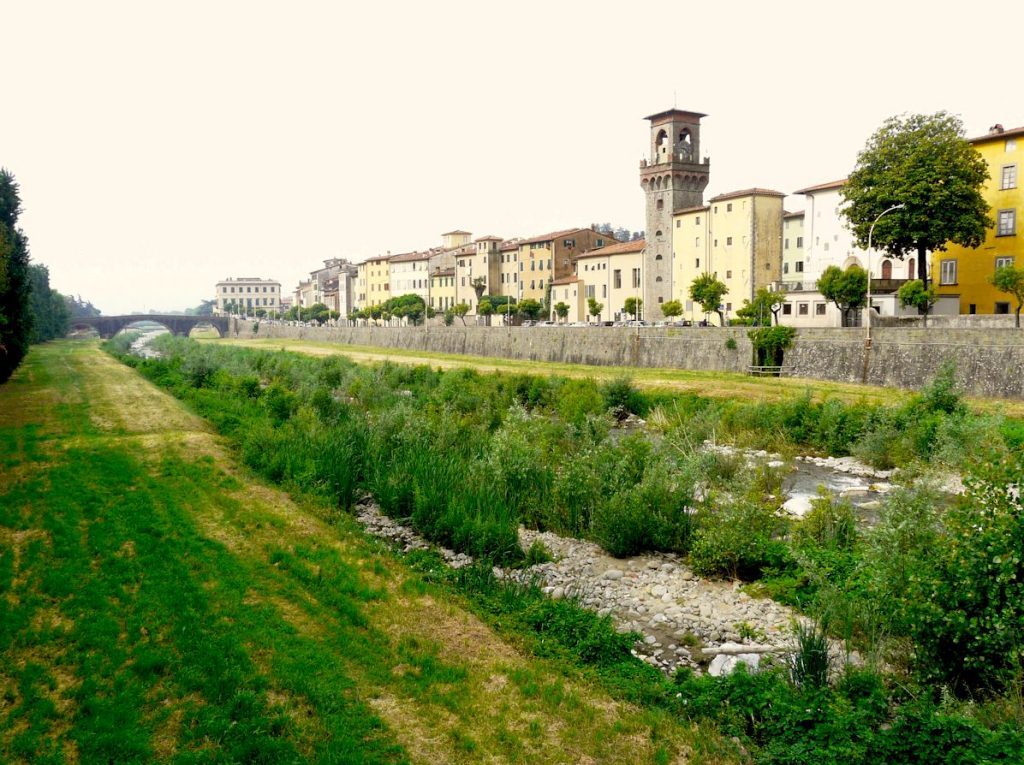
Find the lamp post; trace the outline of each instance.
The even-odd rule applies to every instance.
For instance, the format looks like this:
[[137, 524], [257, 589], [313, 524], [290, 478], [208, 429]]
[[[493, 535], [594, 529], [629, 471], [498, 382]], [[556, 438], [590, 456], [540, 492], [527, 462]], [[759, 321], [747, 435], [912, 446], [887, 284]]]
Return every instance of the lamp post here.
[[891, 206], [879, 213], [869, 228], [869, 234], [867, 242], [867, 289], [865, 317], [866, 332], [863, 371], [862, 380], [866, 383], [867, 379], [869, 354], [872, 346], [871, 329], [872, 322], [871, 307], [871, 266], [872, 240], [874, 227], [883, 216], [895, 210], [905, 208], [904, 202]]

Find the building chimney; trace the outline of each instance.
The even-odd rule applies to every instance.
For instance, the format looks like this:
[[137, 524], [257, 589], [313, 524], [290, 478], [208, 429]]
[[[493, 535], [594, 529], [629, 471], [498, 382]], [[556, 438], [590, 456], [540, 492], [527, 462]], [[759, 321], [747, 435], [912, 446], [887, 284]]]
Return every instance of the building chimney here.
[[1004, 128], [1002, 124], [998, 123], [989, 128], [989, 134], [1000, 134], [1004, 132]]

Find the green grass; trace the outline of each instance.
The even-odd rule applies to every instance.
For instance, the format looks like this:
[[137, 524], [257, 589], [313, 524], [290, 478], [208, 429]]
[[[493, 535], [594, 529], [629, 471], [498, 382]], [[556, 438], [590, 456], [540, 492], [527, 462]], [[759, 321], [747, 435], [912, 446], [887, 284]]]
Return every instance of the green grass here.
[[[327, 551], [294, 551], [284, 567], [285, 589], [296, 594], [305, 587], [329, 593], [329, 639], [322, 641], [300, 635], [271, 605], [249, 596], [267, 585], [263, 565], [232, 555], [224, 546], [201, 535], [190, 514], [211, 502], [229, 512], [241, 512], [211, 486], [208, 467], [167, 455], [154, 476], [128, 447], [101, 442], [65, 451], [48, 469], [6, 487], [0, 495], [0, 524], [16, 534], [36, 532], [31, 542], [17, 546], [17, 582], [11, 576], [15, 551], [4, 546], [0, 648], [14, 673], [3, 678], [8, 702], [0, 723], [6, 757], [63, 762], [73, 747], [83, 762], [145, 762], [174, 750], [177, 762], [260, 761], [402, 762], [405, 758], [372, 710], [354, 694], [354, 682], [334, 650], [354, 642], [366, 622], [360, 607], [379, 593], [359, 582], [358, 571]], [[316, 725], [296, 723], [282, 699], [291, 697], [317, 708]], [[313, 582], [300, 565], [312, 558], [325, 574]], [[58, 699], [75, 710], [66, 717], [57, 713]], [[60, 657], [56, 667], [46, 658]]]
[[[694, 729], [662, 711], [617, 703], [570, 655], [532, 658], [499, 639], [464, 609], [461, 595], [434, 586], [354, 529], [356, 524], [314, 493], [300, 506], [238, 469], [223, 444], [177, 404], [91, 344], [57, 343], [34, 349], [17, 375], [0, 390], [0, 585], [0, 762], [561, 762], [565, 761], [644, 762], [670, 758], [696, 746]], [[527, 695], [506, 678], [528, 672], [546, 692]]]

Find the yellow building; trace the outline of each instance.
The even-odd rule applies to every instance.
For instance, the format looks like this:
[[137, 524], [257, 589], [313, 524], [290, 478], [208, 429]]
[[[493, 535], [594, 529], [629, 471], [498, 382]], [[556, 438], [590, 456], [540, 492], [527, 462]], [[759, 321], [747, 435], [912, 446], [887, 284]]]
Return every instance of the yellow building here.
[[436, 312], [441, 313], [450, 308], [456, 303], [455, 268], [441, 268], [431, 272], [430, 305]]
[[[558, 323], [569, 323], [586, 321], [587, 309], [584, 293], [585, 286], [581, 279], [575, 276], [552, 280], [551, 287], [549, 319]], [[559, 317], [555, 307], [562, 302], [568, 306], [568, 313], [564, 320]]]
[[786, 194], [771, 190], [755, 188], [719, 195], [709, 200], [709, 229], [707, 235], [711, 242], [708, 258], [707, 271], [714, 274], [729, 288], [723, 300], [727, 320], [734, 315], [746, 300], [752, 300], [757, 291], [782, 280], [782, 236], [783, 200]]
[[[643, 291], [642, 285], [645, 239], [627, 242], [616, 243], [584, 253], [576, 259], [576, 275], [582, 283], [579, 296], [584, 311], [588, 311], [588, 302], [590, 297], [603, 306], [600, 315], [594, 319], [587, 316], [587, 320], [605, 321], [626, 320], [634, 318], [624, 312], [625, 300], [630, 297], [642, 299]], [[641, 319], [645, 315], [641, 310]]]
[[501, 242], [498, 248], [499, 273], [497, 294], [507, 296], [517, 301], [521, 297], [519, 277], [518, 258], [520, 239], [512, 239]]
[[612, 235], [588, 229], [579, 228], [554, 232], [540, 236], [521, 240], [518, 249], [518, 298], [544, 301], [547, 288], [553, 280], [573, 276], [573, 258], [591, 249], [599, 248], [616, 241]]
[[390, 269], [388, 261], [391, 255], [383, 255], [372, 258], [368, 258], [365, 263], [365, 281], [366, 295], [365, 302], [360, 305], [362, 309], [385, 303], [391, 297], [390, 286]]
[[990, 174], [981, 194], [991, 207], [990, 214], [997, 224], [987, 232], [985, 240], [976, 250], [950, 244], [946, 252], [936, 252], [932, 254], [931, 277], [939, 294], [958, 297], [960, 314], [1008, 314], [1015, 309], [1012, 296], [997, 290], [988, 282], [996, 269], [1005, 265], [1024, 266], [1024, 248], [1017, 230], [1024, 212], [1024, 200], [1018, 180], [1021, 161], [1024, 156], [1024, 127], [1006, 130], [997, 124], [987, 135], [969, 140], [988, 163]]
[[694, 280], [708, 270], [711, 250], [711, 242], [709, 238], [710, 208], [706, 205], [683, 209], [674, 214], [672, 223], [673, 283], [672, 299], [678, 300], [684, 309], [681, 318], [695, 321], [704, 318], [701, 306], [690, 299], [689, 290]]

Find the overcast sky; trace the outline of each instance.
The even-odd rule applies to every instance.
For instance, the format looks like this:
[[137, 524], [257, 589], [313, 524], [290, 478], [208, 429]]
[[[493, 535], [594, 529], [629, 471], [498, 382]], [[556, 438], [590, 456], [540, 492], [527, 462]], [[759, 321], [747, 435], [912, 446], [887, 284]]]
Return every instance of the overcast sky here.
[[[933, 2], [595, 2], [322, 2], [302, 1], [49, 2], [0, 0], [2, 77], [0, 111], [0, 161], [19, 181], [33, 260], [49, 266], [54, 287], [90, 300], [109, 315], [134, 310], [181, 310], [213, 296], [215, 282], [231, 275], [279, 279], [287, 291], [327, 257], [354, 259], [433, 246], [452, 228], [512, 238], [603, 221], [637, 230], [645, 225], [637, 162], [648, 151], [648, 115], [675, 106], [704, 113], [701, 150], [712, 158], [708, 195], [759, 185], [785, 192], [846, 176], [866, 138], [889, 115], [945, 109], [961, 116], [971, 137], [998, 122], [1008, 128], [1024, 125], [1019, 32], [1024, 26], [1024, 3], [992, 0], [980, 6]], [[786, 208], [801, 209], [802, 199], [790, 197]]]

